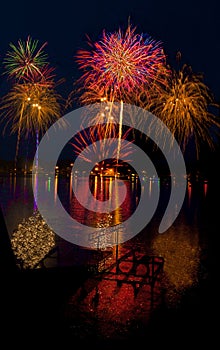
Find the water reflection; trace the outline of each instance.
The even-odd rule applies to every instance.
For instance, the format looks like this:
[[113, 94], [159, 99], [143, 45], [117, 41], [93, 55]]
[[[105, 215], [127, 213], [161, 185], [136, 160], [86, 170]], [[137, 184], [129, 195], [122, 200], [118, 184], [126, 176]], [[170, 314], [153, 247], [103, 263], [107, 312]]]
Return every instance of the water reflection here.
[[[138, 251], [122, 249], [115, 263], [114, 259], [109, 263], [110, 267], [101, 275], [96, 275], [85, 282], [69, 300], [66, 310], [66, 317], [74, 336], [82, 338], [90, 336], [98, 331], [99, 337], [115, 339], [119, 339], [126, 336], [131, 330], [135, 321], [136, 327], [141, 323], [142, 327], [148, 323], [151, 314], [161, 301], [160, 279], [159, 277], [163, 267], [163, 259], [152, 257], [151, 258], [143, 254]], [[154, 270], [151, 269], [154, 265]]]
[[19, 177], [11, 175], [7, 177], [1, 177], [0, 196], [0, 200], [9, 236], [11, 237], [12, 233], [17, 227], [18, 225], [23, 219], [28, 217], [33, 214], [34, 208], [34, 201], [33, 196], [32, 183], [30, 178], [23, 177]]
[[163, 256], [164, 258], [164, 267], [165, 277], [164, 282], [167, 292], [166, 296], [167, 298], [167, 303], [172, 304], [177, 302], [180, 298], [183, 292], [188, 288], [192, 287], [198, 283], [198, 277], [200, 257], [199, 232], [197, 227], [193, 227], [193, 235], [191, 226], [183, 225], [180, 227], [172, 227], [164, 234], [157, 234], [153, 242], [153, 249], [156, 255]]
[[[115, 263], [125, 252], [129, 244], [134, 248], [138, 240], [143, 250], [164, 258], [164, 272], [165, 278], [162, 282], [166, 290], [167, 303], [176, 303], [185, 290], [198, 283], [198, 271], [200, 267], [201, 241], [199, 226], [199, 211], [202, 204], [208, 199], [209, 189], [209, 183], [202, 181], [195, 183], [188, 182], [185, 203], [175, 223], [168, 231], [161, 235], [157, 234], [159, 215], [155, 217], [151, 224], [147, 226], [141, 234], [132, 241], [117, 245], [112, 248], [108, 247], [108, 239], [104, 228], [115, 227], [114, 235], [116, 244], [120, 233], [117, 229], [117, 224], [129, 218], [134, 211], [139, 202], [140, 188], [137, 182], [125, 181], [127, 192], [125, 200], [117, 209], [110, 213], [97, 213], [95, 207], [93, 212], [85, 208], [78, 202], [72, 190], [73, 183], [80, 188], [86, 200], [88, 194], [84, 189], [84, 182], [83, 178], [72, 176], [68, 178], [64, 178], [57, 176], [52, 183], [50, 177], [46, 176], [40, 179], [44, 183], [45, 195], [48, 191], [53, 193], [55, 203], [59, 199], [70, 215], [82, 223], [102, 228], [102, 234], [96, 237], [91, 237], [92, 240], [97, 240], [97, 250], [103, 252], [103, 246], [109, 255], [105, 263]], [[66, 249], [65, 254], [60, 254], [61, 258], [53, 260], [49, 266], [57, 266], [62, 263], [62, 256], [69, 254], [76, 255], [76, 247], [66, 242], [55, 235], [55, 241], [41, 235], [43, 226], [36, 223], [33, 215], [36, 210], [36, 204], [33, 197], [33, 190], [37, 194], [39, 179], [37, 176], [32, 190], [32, 178], [11, 176], [2, 179], [1, 188], [1, 203], [10, 237], [16, 231], [20, 235], [14, 235], [13, 246], [17, 255], [20, 250], [19, 260], [28, 261], [27, 265], [33, 268], [43, 256], [39, 257], [38, 247], [43, 247], [44, 256], [55, 245], [59, 250]], [[81, 307], [75, 303], [80, 293], [86, 293], [80, 289], [71, 299], [72, 309], [77, 308], [79, 313], [89, 313], [90, 317], [94, 317], [99, 324], [105, 317], [112, 325], [116, 323], [127, 329], [134, 318], [138, 318], [147, 320], [152, 304], [150, 300], [150, 285], [145, 285], [135, 294], [132, 284], [126, 283], [121, 284], [114, 280], [88, 280], [89, 286], [85, 296], [81, 301]], [[113, 178], [106, 178], [94, 177], [91, 188], [94, 197], [102, 201], [110, 198], [113, 191], [114, 182]], [[166, 203], [166, 199], [169, 195], [169, 184], [164, 180], [160, 182], [156, 179], [148, 180], [142, 190], [147, 191], [149, 199], [154, 193], [155, 188], [159, 186], [162, 191], [162, 203]], [[78, 254], [77, 259], [82, 262], [83, 251], [77, 248]], [[160, 295], [159, 284], [156, 289], [156, 294]], [[29, 219], [27, 225], [23, 223], [23, 219]], [[126, 263], [125, 269], [129, 267], [129, 262]], [[118, 199], [116, 191], [115, 202]], [[74, 259], [69, 259], [71, 264]], [[111, 325], [108, 332], [111, 333]], [[28, 253], [27, 247], [31, 248]], [[34, 263], [30, 264], [31, 258]], [[87, 259], [86, 263], [91, 263]], [[37, 239], [40, 239], [40, 245]]]
[[[117, 208], [111, 212], [112, 218], [112, 225], [116, 225], [129, 218], [136, 208], [139, 201], [140, 190], [137, 185], [134, 184], [129, 181], [123, 181], [126, 188], [126, 196], [124, 202], [120, 204], [119, 187], [112, 178], [105, 179], [102, 177], [95, 176], [90, 183], [90, 188], [85, 186], [85, 180], [82, 178], [74, 178], [75, 186], [81, 194], [81, 199], [83, 203], [86, 203], [86, 206], [81, 204], [70, 188], [69, 189], [69, 197], [67, 200], [67, 193], [64, 192], [63, 186], [60, 186], [58, 190], [61, 200], [66, 209], [74, 219], [81, 223], [91, 226], [100, 227], [100, 222], [102, 222], [102, 226], [104, 226], [106, 221], [106, 227], [109, 227], [109, 216], [102, 211], [102, 202], [109, 201], [109, 206]], [[90, 190], [96, 200], [94, 203], [88, 203]], [[89, 206], [91, 210], [87, 209]]]

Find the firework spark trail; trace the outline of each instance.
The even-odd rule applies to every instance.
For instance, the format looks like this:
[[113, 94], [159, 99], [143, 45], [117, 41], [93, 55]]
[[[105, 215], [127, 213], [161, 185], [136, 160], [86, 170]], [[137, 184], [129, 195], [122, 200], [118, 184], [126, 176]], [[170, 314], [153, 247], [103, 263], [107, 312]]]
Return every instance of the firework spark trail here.
[[122, 130], [123, 114], [123, 101], [121, 101], [120, 108], [120, 113], [119, 128], [118, 146], [117, 153], [117, 162], [118, 162], [120, 154], [121, 144]]
[[167, 82], [164, 88], [160, 90], [160, 94], [157, 92], [152, 93], [151, 99], [146, 108], [160, 118], [173, 134], [181, 146], [184, 152], [191, 137], [194, 137], [197, 157], [199, 157], [200, 145], [205, 142], [212, 148], [214, 148], [214, 141], [211, 135], [210, 128], [213, 127], [217, 128], [219, 133], [220, 122], [216, 116], [209, 112], [209, 106], [215, 105], [213, 97], [208, 87], [204, 84], [202, 75], [193, 73], [192, 68], [187, 65], [183, 65], [179, 71], [172, 70], [172, 74], [168, 77]]

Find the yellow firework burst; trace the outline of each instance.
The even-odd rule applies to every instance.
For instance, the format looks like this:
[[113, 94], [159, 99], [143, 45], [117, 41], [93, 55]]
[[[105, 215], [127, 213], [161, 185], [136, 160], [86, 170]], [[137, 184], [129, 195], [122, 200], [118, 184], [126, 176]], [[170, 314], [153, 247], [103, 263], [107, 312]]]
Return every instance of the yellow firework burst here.
[[15, 133], [18, 132], [27, 136], [36, 132], [41, 133], [45, 132], [52, 123], [60, 117], [60, 112], [59, 95], [53, 90], [37, 84], [15, 84], [9, 93], [2, 98], [1, 109], [3, 113], [3, 120], [6, 120], [5, 129], [10, 123], [11, 133]]
[[167, 79], [167, 83], [164, 88], [162, 86], [159, 94], [151, 91], [151, 97], [146, 108], [160, 118], [168, 127], [184, 150], [189, 140], [193, 137], [195, 142], [197, 156], [199, 155], [200, 147], [203, 142], [212, 148], [216, 147], [213, 136], [213, 132], [219, 132], [220, 122], [218, 118], [214, 114], [210, 112], [210, 107], [215, 105], [213, 96], [210, 89], [205, 85], [202, 74], [195, 74], [190, 66], [184, 64], [179, 71], [172, 70], [172, 74]]

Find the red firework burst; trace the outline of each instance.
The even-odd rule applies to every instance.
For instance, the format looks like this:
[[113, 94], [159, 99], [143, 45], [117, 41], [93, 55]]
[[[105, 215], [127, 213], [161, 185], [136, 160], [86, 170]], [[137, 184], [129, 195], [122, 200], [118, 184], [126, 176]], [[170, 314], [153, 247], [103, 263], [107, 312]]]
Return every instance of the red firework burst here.
[[100, 95], [107, 96], [109, 101], [124, 97], [125, 93], [129, 93], [153, 82], [162, 82], [163, 78], [167, 74], [166, 63], [166, 58], [160, 41], [157, 41], [148, 36], [135, 33], [136, 28], [133, 28], [129, 25], [124, 34], [121, 29], [115, 32], [108, 34], [104, 31], [100, 40], [94, 43], [88, 41], [93, 50], [78, 50], [76, 58], [80, 68], [84, 71], [81, 80], [86, 91], [93, 91], [98, 89]]

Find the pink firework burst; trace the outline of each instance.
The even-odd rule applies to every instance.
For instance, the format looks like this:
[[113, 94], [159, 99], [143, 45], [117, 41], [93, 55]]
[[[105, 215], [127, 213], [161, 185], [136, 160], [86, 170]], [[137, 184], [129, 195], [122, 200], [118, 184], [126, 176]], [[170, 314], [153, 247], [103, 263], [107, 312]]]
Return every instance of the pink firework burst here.
[[126, 93], [130, 93], [148, 84], [163, 81], [163, 77], [167, 75], [166, 62], [166, 57], [163, 50], [162, 43], [153, 39], [149, 36], [135, 33], [136, 28], [133, 28], [129, 25], [124, 34], [121, 29], [115, 32], [108, 34], [103, 30], [102, 37], [99, 41], [93, 43], [89, 41], [92, 50], [79, 50], [76, 57], [79, 68], [83, 70], [84, 74], [81, 78], [84, 88], [88, 91], [99, 90], [99, 94], [109, 97], [108, 100], [122, 99]]

